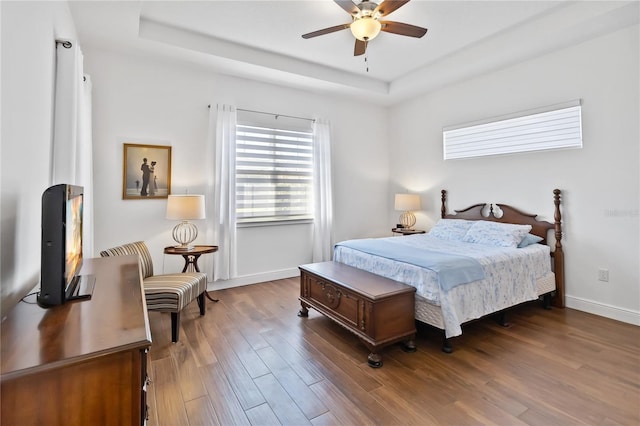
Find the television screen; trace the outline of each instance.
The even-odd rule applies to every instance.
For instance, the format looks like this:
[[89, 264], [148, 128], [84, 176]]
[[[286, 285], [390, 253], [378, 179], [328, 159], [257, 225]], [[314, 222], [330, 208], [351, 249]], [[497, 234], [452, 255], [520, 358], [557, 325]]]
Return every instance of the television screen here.
[[83, 194], [79, 194], [75, 196], [69, 191], [70, 197], [66, 203], [66, 210], [65, 231], [66, 235], [65, 250], [65, 290], [70, 291], [69, 286], [74, 284], [82, 264], [82, 233], [83, 201]]

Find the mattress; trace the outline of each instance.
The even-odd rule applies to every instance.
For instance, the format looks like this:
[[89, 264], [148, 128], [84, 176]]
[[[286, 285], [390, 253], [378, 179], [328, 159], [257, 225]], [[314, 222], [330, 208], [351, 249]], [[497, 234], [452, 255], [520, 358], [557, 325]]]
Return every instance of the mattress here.
[[[462, 334], [461, 323], [528, 301], [537, 299], [539, 295], [539, 281], [548, 287], [550, 283], [554, 283], [550, 257], [550, 249], [547, 245], [535, 244], [522, 248], [495, 247], [480, 244], [443, 240], [426, 234], [409, 236], [393, 237], [393, 246], [399, 243], [405, 244], [418, 252], [422, 250], [438, 251], [471, 257], [481, 264], [486, 278], [457, 286], [447, 291], [440, 289], [437, 272], [411, 264], [392, 260], [382, 256], [376, 256], [339, 245], [334, 248], [334, 260], [361, 269], [398, 281], [403, 282], [416, 288], [416, 301], [439, 307], [441, 319], [434, 321], [424, 321], [444, 329], [446, 337], [453, 337]], [[417, 309], [416, 318], [421, 319]], [[432, 323], [440, 321], [441, 325]]]

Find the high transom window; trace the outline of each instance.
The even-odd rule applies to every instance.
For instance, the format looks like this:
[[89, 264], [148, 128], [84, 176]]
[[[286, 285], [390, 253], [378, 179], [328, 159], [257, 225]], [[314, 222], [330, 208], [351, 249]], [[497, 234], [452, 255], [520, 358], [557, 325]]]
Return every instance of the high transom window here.
[[453, 126], [443, 129], [443, 146], [444, 160], [478, 157], [493, 155], [508, 154], [557, 149], [582, 148], [581, 106], [579, 101], [573, 101], [565, 104], [541, 108], [534, 110], [457, 126]]

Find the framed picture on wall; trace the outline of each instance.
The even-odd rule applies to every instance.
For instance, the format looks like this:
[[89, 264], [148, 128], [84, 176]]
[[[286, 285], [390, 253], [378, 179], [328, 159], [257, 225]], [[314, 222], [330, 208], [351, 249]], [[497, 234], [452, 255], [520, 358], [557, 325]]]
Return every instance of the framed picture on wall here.
[[123, 164], [123, 186], [122, 199], [150, 199], [167, 198], [171, 193], [171, 146], [137, 144], [133, 143], [124, 143]]

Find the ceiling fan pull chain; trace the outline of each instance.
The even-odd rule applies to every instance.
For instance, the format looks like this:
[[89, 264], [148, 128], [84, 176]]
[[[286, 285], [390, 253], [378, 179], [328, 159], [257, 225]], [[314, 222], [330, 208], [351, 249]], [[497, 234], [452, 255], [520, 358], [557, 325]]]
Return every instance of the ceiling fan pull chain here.
[[364, 59], [366, 67], [366, 71], [367, 73], [369, 72], [368, 59], [368, 52], [367, 48], [368, 44], [368, 41], [365, 41], [365, 52]]

